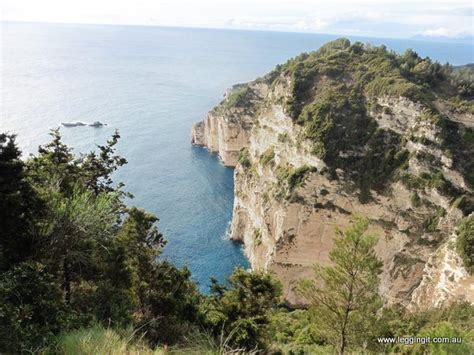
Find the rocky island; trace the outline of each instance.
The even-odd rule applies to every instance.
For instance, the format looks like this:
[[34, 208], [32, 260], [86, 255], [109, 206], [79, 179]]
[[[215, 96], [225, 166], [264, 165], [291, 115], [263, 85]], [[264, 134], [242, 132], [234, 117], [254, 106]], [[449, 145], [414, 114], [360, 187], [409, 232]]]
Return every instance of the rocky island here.
[[472, 255], [459, 240], [460, 230], [474, 219], [474, 115], [472, 83], [461, 78], [452, 67], [439, 65], [408, 50], [401, 56], [382, 47], [373, 47], [340, 39], [329, 43], [312, 53], [299, 55], [253, 82], [236, 85], [226, 93], [222, 102], [210, 111], [206, 118], [192, 127], [192, 143], [206, 147], [220, 157], [225, 165], [235, 167], [235, 195], [231, 233], [231, 239], [244, 242], [246, 254], [253, 268], [274, 271], [283, 284], [286, 302], [294, 308], [305, 304], [295, 289], [299, 279], [312, 277], [314, 264], [327, 265], [337, 227], [347, 226], [355, 215], [363, 215], [371, 219], [371, 233], [378, 235], [377, 253], [384, 263], [379, 292], [387, 305], [398, 304], [414, 309], [443, 305], [453, 300], [474, 301], [474, 279], [472, 272]]

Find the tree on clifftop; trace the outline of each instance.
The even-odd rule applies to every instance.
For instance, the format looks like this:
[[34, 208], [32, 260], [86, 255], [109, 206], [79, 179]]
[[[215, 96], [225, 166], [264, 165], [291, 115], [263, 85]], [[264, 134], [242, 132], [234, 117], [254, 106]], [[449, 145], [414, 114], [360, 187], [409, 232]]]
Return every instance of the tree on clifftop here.
[[0, 272], [6, 271], [16, 263], [21, 262], [30, 257], [33, 251], [33, 246], [35, 231], [35, 222], [33, 217], [41, 210], [40, 203], [35, 193], [26, 180], [25, 171], [25, 165], [21, 158], [21, 153], [15, 142], [15, 135], [0, 134]]
[[381, 270], [382, 263], [376, 256], [374, 250], [378, 238], [365, 234], [368, 227], [368, 220], [364, 218], [357, 218], [349, 228], [343, 231], [337, 230], [338, 238], [333, 249], [330, 253], [331, 266], [315, 266], [315, 280], [306, 280], [301, 283], [299, 289], [302, 295], [314, 306], [317, 324], [329, 342], [335, 347], [340, 354], [346, 353], [351, 346], [363, 345], [364, 340], [368, 338], [371, 326], [373, 326], [376, 314], [381, 305], [380, 298], [377, 292], [379, 282], [378, 275]]

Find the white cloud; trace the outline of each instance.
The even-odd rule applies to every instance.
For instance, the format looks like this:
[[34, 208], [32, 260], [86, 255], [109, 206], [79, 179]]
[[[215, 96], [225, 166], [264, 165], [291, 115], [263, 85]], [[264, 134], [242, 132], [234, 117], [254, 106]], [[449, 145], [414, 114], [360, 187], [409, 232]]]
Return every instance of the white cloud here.
[[432, 29], [428, 29], [420, 33], [424, 36], [431, 37], [439, 37], [456, 38], [465, 37], [471, 35], [472, 37], [472, 33], [473, 32], [468, 29], [450, 28], [442, 27], [438, 27], [440, 28]]

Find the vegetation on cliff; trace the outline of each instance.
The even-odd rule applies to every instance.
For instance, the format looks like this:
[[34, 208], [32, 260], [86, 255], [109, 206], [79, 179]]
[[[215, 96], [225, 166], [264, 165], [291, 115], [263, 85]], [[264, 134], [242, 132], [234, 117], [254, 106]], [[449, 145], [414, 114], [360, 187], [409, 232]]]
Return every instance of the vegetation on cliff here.
[[[271, 76], [273, 86], [289, 84], [289, 93], [283, 103], [287, 112], [297, 124], [304, 128], [302, 138], [313, 142], [313, 153], [322, 158], [330, 168], [331, 175], [335, 177], [335, 169], [342, 169], [359, 189], [361, 201], [370, 200], [370, 190], [382, 192], [389, 182], [401, 176], [398, 172], [407, 168], [409, 157], [407, 146], [408, 140], [419, 141], [430, 146], [437, 146], [453, 159], [453, 164], [463, 175], [468, 185], [472, 188], [474, 163], [467, 155], [474, 156], [474, 147], [472, 143], [472, 130], [447, 119], [437, 108], [438, 101], [458, 112], [474, 112], [473, 76], [419, 56], [411, 49], [400, 55], [388, 50], [385, 46], [375, 47], [356, 42], [352, 44], [346, 39], [338, 39], [323, 46], [315, 52], [302, 54], [277, 67]], [[377, 101], [384, 97], [404, 97], [421, 105], [424, 110], [418, 121], [431, 123], [439, 132], [440, 142], [434, 142], [423, 136], [403, 136], [391, 130], [380, 128], [373, 117], [375, 113], [393, 116], [389, 107], [382, 108]], [[460, 197], [464, 192], [451, 190], [447, 192], [454, 198]]]
[[474, 273], [474, 215], [470, 215], [470, 216], [463, 219], [459, 224], [458, 230], [457, 245], [457, 249], [463, 260], [465, 266], [471, 274]]

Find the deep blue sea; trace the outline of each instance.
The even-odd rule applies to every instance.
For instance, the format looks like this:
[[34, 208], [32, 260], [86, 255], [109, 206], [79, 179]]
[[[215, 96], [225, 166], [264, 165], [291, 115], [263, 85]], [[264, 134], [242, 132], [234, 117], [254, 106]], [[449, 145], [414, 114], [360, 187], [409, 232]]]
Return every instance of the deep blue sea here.
[[[225, 237], [232, 214], [233, 194], [233, 170], [225, 167], [204, 149], [190, 146], [190, 130], [193, 123], [203, 118], [210, 109], [221, 100], [224, 90], [233, 84], [251, 80], [271, 70], [274, 66], [303, 51], [313, 50], [337, 36], [309, 34], [129, 26], [74, 25], [19, 23], [1, 23], [0, 131], [17, 133], [19, 143], [25, 155], [36, 151], [38, 145], [48, 141], [48, 131], [64, 121], [102, 121], [109, 125], [103, 128], [80, 127], [61, 129], [66, 142], [75, 148], [76, 152], [86, 152], [105, 142], [116, 128], [123, 135], [118, 150], [130, 161], [116, 176], [135, 197], [130, 203], [146, 208], [160, 218], [159, 227], [168, 241], [162, 256], [181, 266], [188, 265], [202, 289], [206, 288], [210, 275], [222, 280], [238, 265], [248, 266], [240, 245], [232, 243]], [[472, 45], [352, 37], [357, 40], [379, 44], [383, 43], [399, 52], [410, 46], [420, 54], [445, 63], [460, 64], [474, 62]]]

